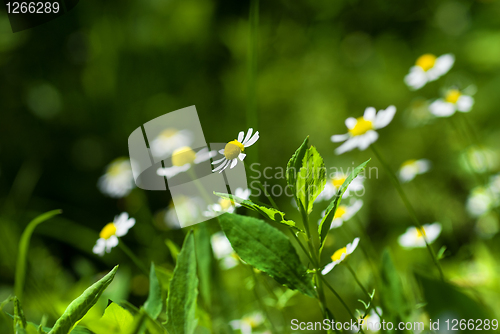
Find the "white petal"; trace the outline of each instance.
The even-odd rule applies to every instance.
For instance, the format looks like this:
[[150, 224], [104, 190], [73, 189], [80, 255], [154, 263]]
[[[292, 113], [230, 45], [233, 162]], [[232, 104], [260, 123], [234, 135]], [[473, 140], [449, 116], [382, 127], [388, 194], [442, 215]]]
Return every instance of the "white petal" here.
[[93, 253], [97, 254], [101, 256], [103, 256], [105, 252], [105, 246], [106, 244], [105, 239], [101, 238], [99, 238], [96, 243], [96, 244], [93, 248]]
[[241, 152], [238, 156], [238, 158], [241, 160], [239, 161], [243, 161], [246, 156], [246, 154], [242, 153]]
[[457, 110], [463, 112], [468, 112], [471, 110], [474, 103], [474, 99], [470, 96], [466, 95], [461, 95], [457, 101], [456, 106], [457, 104]]
[[410, 70], [409, 74], [406, 75], [404, 79], [405, 83], [409, 86], [410, 89], [415, 90], [416, 90], [422, 87], [427, 83], [428, 79], [426, 73], [418, 66], [413, 66]]
[[118, 245], [118, 238], [114, 235], [109, 238], [110, 239], [105, 240], [106, 242], [106, 252], [110, 253], [111, 249]]
[[220, 154], [224, 154], [225, 149], [222, 149], [220, 150], [219, 151]]
[[336, 135], [332, 135], [331, 137], [331, 141], [335, 143], [338, 142], [342, 142], [346, 140], [351, 136], [347, 133], [348, 134]]
[[358, 146], [358, 142], [359, 138], [357, 137], [351, 137], [335, 150], [335, 152], [338, 156], [339, 155], [352, 150]]
[[436, 62], [433, 68], [437, 71], [438, 77], [443, 75], [447, 73], [451, 68], [454, 64], [455, 58], [453, 54], [444, 54], [436, 59]]
[[378, 129], [382, 128], [388, 125], [392, 120], [396, 112], [396, 107], [392, 105], [390, 106], [384, 110], [380, 110], [376, 116], [376, 118], [374, 122], [374, 126], [377, 130]]
[[376, 113], [376, 109], [373, 107], [367, 107], [364, 112], [363, 118], [368, 121], [374, 122], [375, 121]]
[[424, 228], [426, 236], [428, 243], [431, 243], [435, 241], [440, 234], [442, 229], [441, 223], [435, 223], [428, 225], [424, 225]]
[[322, 275], [326, 275], [327, 274], [334, 268], [337, 263], [336, 262], [332, 262], [328, 264], [327, 264], [322, 271], [321, 270]]
[[425, 173], [430, 169], [432, 164], [429, 160], [425, 159], [420, 159], [415, 162], [418, 168], [418, 173], [420, 174]]
[[347, 128], [351, 130], [352, 129], [356, 126], [357, 122], [356, 118], [350, 117], [346, 119], [345, 124]]
[[250, 140], [245, 143], [244, 142], [244, 147], [249, 147], [253, 145], [259, 138], [259, 132], [257, 132], [259, 131], [255, 132], [253, 136]]
[[429, 111], [434, 115], [438, 117], [448, 117], [454, 114], [456, 110], [454, 104], [446, 102], [442, 99], [438, 99], [429, 106]]
[[240, 143], [245, 144], [251, 137], [253, 132], [253, 128], [249, 128], [247, 134], [242, 142], [241, 140]]
[[212, 164], [218, 164], [227, 159], [224, 157], [220, 159], [212, 162]]
[[233, 159], [230, 166], [230, 169], [234, 168], [236, 165], [238, 160], [237, 159]]
[[226, 160], [213, 170], [212, 171], [212, 172], [216, 172], [220, 170], [222, 171], [227, 166], [229, 162], [230, 161], [226, 159]]
[[357, 247], [359, 243], [360, 239], [358, 236], [357, 238], [355, 238], [351, 244], [349, 244], [346, 246], [347, 254], [351, 254]]
[[358, 147], [360, 150], [364, 150], [368, 147], [378, 139], [378, 133], [375, 131], [371, 130], [369, 131], [363, 135], [359, 136], [358, 143]]
[[243, 141], [244, 137], [244, 131], [240, 131], [242, 132], [239, 132], [238, 137], [237, 141], [238, 139], [238, 142], [242, 143], [241, 142]]
[[129, 229], [135, 225], [135, 220], [134, 218], [130, 218], [125, 222], [119, 225], [116, 225], [116, 236], [120, 237], [126, 235]]

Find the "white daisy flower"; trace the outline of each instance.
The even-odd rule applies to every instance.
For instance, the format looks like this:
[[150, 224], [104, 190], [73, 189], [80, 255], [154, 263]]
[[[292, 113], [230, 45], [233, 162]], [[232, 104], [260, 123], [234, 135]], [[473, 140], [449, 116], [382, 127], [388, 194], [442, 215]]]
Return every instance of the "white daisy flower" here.
[[425, 173], [430, 170], [431, 166], [431, 162], [426, 159], [422, 159], [418, 160], [412, 159], [413, 160], [408, 160], [404, 162], [401, 166], [399, 170], [399, 178], [401, 182], [408, 182], [414, 179], [417, 175]]
[[238, 263], [237, 257], [228, 239], [223, 232], [217, 232], [211, 236], [211, 243], [214, 254], [217, 259], [221, 261], [221, 267], [226, 270], [235, 267]]
[[152, 155], [156, 157], [163, 158], [167, 157], [171, 154], [176, 150], [182, 147], [191, 145], [193, 138], [192, 133], [188, 130], [179, 130], [172, 128], [167, 128], [158, 135], [155, 139], [151, 141], [150, 146]]
[[[208, 205], [207, 210], [202, 214], [206, 217], [214, 217], [218, 216], [222, 212], [226, 212], [233, 213], [237, 207], [242, 206], [239, 203], [229, 199], [219, 198], [218, 203]], [[233, 195], [238, 198], [244, 200], [248, 200], [251, 193], [250, 189], [244, 189], [240, 187], [236, 189]]]
[[462, 154], [460, 161], [463, 168], [467, 170], [474, 169], [471, 171], [475, 171], [481, 173], [489, 171], [496, 170], [499, 166], [500, 159], [497, 152], [487, 147], [477, 146], [472, 146], [466, 149]]
[[337, 155], [352, 150], [357, 147], [361, 150], [365, 150], [371, 144], [375, 142], [378, 138], [378, 134], [375, 130], [383, 128], [391, 122], [396, 112], [396, 108], [393, 106], [389, 106], [386, 110], [381, 110], [377, 113], [375, 108], [371, 107], [366, 108], [363, 116], [356, 119], [351, 117], [346, 119], [345, 123], [348, 129], [348, 133], [341, 135], [332, 135], [331, 140], [333, 143], [346, 141], [334, 151]]
[[429, 110], [434, 116], [441, 117], [448, 117], [452, 115], [457, 111], [464, 112], [468, 112], [471, 110], [474, 103], [474, 99], [471, 96], [462, 94], [459, 90], [455, 89], [449, 89], [446, 93], [445, 97], [437, 100], [430, 104]]
[[[359, 321], [359, 325], [365, 330], [367, 330], [373, 332], [378, 332], [377, 328], [381, 328], [380, 324], [381, 320], [379, 315], [376, 313], [382, 314], [382, 308], [378, 307], [376, 307], [376, 311], [372, 307], [369, 314], [364, 318], [363, 319], [360, 315]], [[356, 333], [358, 332], [357, 330]]]
[[98, 182], [98, 186], [102, 193], [114, 198], [122, 198], [129, 194], [131, 190], [135, 187], [135, 183], [133, 177], [130, 160], [123, 157], [122, 158], [118, 158], [111, 162], [106, 168], [105, 174], [100, 177]]
[[481, 186], [473, 189], [467, 200], [466, 207], [467, 210], [472, 217], [478, 217], [488, 212], [492, 209], [498, 204], [499, 196], [495, 191], [495, 187], [489, 186], [491, 187], [487, 188]]
[[[349, 174], [338, 172], [331, 178], [327, 181], [323, 190], [318, 196], [315, 201], [317, 202], [327, 200], [331, 200], [336, 194], [347, 178]], [[363, 181], [364, 183], [364, 177], [358, 175], [355, 179], [351, 182], [343, 195], [343, 199], [349, 196], [351, 191], [355, 193], [364, 189]]]
[[243, 131], [239, 132], [238, 139], [227, 143], [224, 149], [223, 149], [218, 152], [224, 156], [223, 158], [213, 162], [214, 165], [221, 164], [212, 171], [214, 172], [219, 171], [219, 174], [228, 167], [233, 168], [236, 166], [238, 159], [243, 161], [246, 155], [247, 154], [243, 153], [245, 148], [249, 147], [255, 143], [259, 138], [259, 131], [255, 132], [252, 137], [253, 130], [254, 129], [250, 128], [245, 137]]
[[255, 331], [253, 330], [258, 327], [264, 323], [264, 316], [259, 312], [255, 312], [245, 316], [242, 319], [230, 321], [230, 325], [233, 330], [239, 330], [243, 334], [251, 334]]
[[430, 244], [435, 241], [441, 232], [442, 228], [440, 223], [436, 222], [437, 223], [423, 225], [422, 228], [410, 227], [407, 229], [405, 233], [401, 235], [398, 239], [399, 244], [403, 247], [408, 248], [421, 248], [426, 247], [424, 236], [426, 237], [428, 243]]
[[327, 264], [321, 272], [323, 276], [324, 275], [328, 274], [335, 266], [345, 260], [356, 248], [359, 242], [359, 238], [355, 238], [351, 244], [350, 242], [347, 246], [337, 250], [334, 253], [331, 257], [332, 261], [331, 263]]
[[191, 197], [179, 195], [178, 197], [175, 197], [175, 208], [174, 205], [174, 201], [171, 202], [165, 214], [165, 222], [167, 226], [173, 229], [178, 229], [182, 227], [180, 222], [184, 222], [185, 226], [199, 222], [201, 217], [201, 213], [199, 209], [204, 202], [199, 198], [195, 197]]
[[415, 65], [410, 68], [410, 72], [405, 76], [404, 81], [412, 90], [416, 90], [424, 86], [428, 82], [435, 81], [450, 70], [454, 63], [455, 59], [453, 54], [445, 54], [439, 57], [432, 54], [424, 54], [418, 58]]
[[127, 234], [129, 229], [135, 225], [135, 218], [129, 218], [128, 213], [124, 212], [119, 215], [115, 217], [113, 222], [107, 224], [101, 231], [99, 235], [100, 238], [97, 240], [96, 244], [93, 248], [93, 253], [103, 256], [105, 252], [110, 253], [111, 249], [118, 245], [119, 241], [118, 237], [121, 237]]
[[[361, 208], [363, 204], [362, 200], [352, 199], [349, 205], [344, 205], [342, 204], [338, 206], [333, 219], [331, 225], [330, 229], [341, 227], [343, 223], [347, 221], [355, 215]], [[326, 210], [322, 211], [322, 216], [326, 215]], [[318, 222], [318, 225], [321, 221], [321, 218]]]
[[213, 157], [217, 155], [217, 151], [211, 151], [206, 147], [195, 153], [194, 150], [187, 146], [185, 146], [175, 150], [172, 155], [172, 166], [170, 167], [160, 168], [156, 171], [158, 175], [168, 177], [166, 178], [171, 178], [178, 174], [186, 171], [190, 169], [192, 164], [198, 164], [202, 162], [206, 161]]
[[497, 175], [493, 175], [490, 179], [490, 188], [492, 192], [498, 196], [500, 196], [500, 174], [495, 174]]

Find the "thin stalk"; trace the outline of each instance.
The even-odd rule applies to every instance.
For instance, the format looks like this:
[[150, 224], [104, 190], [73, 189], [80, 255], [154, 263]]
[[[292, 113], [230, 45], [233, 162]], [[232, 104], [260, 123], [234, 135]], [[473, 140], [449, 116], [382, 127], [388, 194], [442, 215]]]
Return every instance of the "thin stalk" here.
[[[356, 282], [363, 292], [363, 293], [367, 295], [370, 301], [371, 304], [372, 302], [372, 297], [359, 280], [356, 274], [352, 268], [349, 263], [344, 261], [343, 263], [348, 269]], [[375, 306], [374, 308], [373, 308], [379, 317], [381, 317], [381, 316]]]
[[[422, 225], [418, 219], [416, 213], [414, 209], [401, 186], [398, 179], [394, 173], [378, 151], [373, 144], [370, 146], [373, 152], [376, 156], [389, 175], [391, 181], [398, 192], [410, 216], [414, 222], [417, 228], [422, 229]], [[427, 249], [434, 263], [438, 269], [440, 276], [441, 280], [444, 280], [444, 276], [443, 271], [440, 264], [434, 251], [427, 241], [427, 237], [423, 233], [423, 238]]]
[[120, 239], [118, 243], [118, 245], [122, 250], [147, 277], [149, 277], [149, 272], [144, 265], [130, 249], [126, 246], [124, 242]]
[[[323, 275], [318, 276], [320, 277], [323, 282], [330, 290], [336, 297], [340, 302], [349, 314], [352, 319], [356, 322], [358, 321], [357, 319], [349, 308], [347, 304], [345, 302], [332, 286], [327, 282]], [[364, 333], [364, 332], [361, 328], [359, 332]]]
[[[249, 35], [248, 42], [247, 65], [247, 98], [246, 119], [247, 127], [256, 127], [258, 124], [257, 101], [257, 55], [258, 37], [259, 15], [259, 0], [251, 0], [249, 11]], [[254, 157], [258, 157], [258, 143], [254, 148], [255, 152]]]

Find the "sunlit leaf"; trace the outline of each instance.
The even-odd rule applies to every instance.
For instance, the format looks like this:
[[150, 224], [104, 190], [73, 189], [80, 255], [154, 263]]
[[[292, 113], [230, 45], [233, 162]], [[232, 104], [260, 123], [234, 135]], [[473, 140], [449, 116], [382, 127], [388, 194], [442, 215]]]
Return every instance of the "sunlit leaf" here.
[[320, 223], [318, 228], [318, 232], [320, 237], [320, 247], [324, 247], [324, 243], [337, 209], [339, 205], [343, 195], [352, 181], [363, 171], [367, 164], [371, 159], [369, 159], [354, 169], [346, 179], [342, 185], [339, 189], [327, 208], [325, 214], [322, 219]]
[[150, 283], [149, 288], [149, 294], [147, 299], [144, 305], [144, 308], [147, 314], [154, 320], [158, 317], [161, 312], [163, 307], [162, 294], [160, 285], [159, 281], [157, 277], [154, 263], [151, 263], [150, 275], [149, 282]]
[[119, 267], [115, 266], [108, 274], [87, 289], [67, 307], [63, 314], [56, 322], [49, 334], [68, 334], [76, 324], [90, 309], [98, 300], [102, 293], [109, 285], [112, 281]]
[[298, 174], [296, 182], [296, 194], [298, 201], [302, 203], [307, 213], [312, 212], [314, 201], [323, 190], [326, 183], [326, 170], [323, 159], [314, 146], [310, 146], [307, 150], [303, 158], [301, 167]]
[[292, 156], [287, 165], [286, 176], [288, 185], [291, 189], [296, 199], [297, 199], [296, 192], [296, 187], [298, 174], [301, 167], [303, 159], [309, 146], [309, 137], [306, 137], [301, 145]]
[[296, 231], [303, 231], [296, 227], [296, 223], [292, 220], [288, 220], [284, 219], [285, 213], [282, 212], [273, 208], [268, 207], [261, 205], [256, 204], [249, 200], [245, 200], [230, 194], [214, 192], [214, 194], [222, 198], [231, 200], [249, 209], [257, 212], [267, 218], [290, 227]]
[[106, 309], [103, 316], [99, 319], [90, 323], [86, 325], [90, 330], [96, 334], [128, 334], [129, 330], [133, 323], [134, 319], [131, 313], [115, 303], [111, 303]]
[[167, 329], [170, 334], [192, 334], [196, 328], [197, 320], [195, 319], [196, 303], [198, 292], [198, 283], [196, 257], [194, 238], [192, 229], [186, 237], [182, 248], [179, 254], [170, 285], [170, 288], [167, 300]]
[[247, 263], [262, 271], [267, 273], [281, 284], [285, 285], [291, 289], [296, 289], [306, 295], [313, 297], [315, 294], [311, 279], [288, 238], [281, 232], [270, 225], [259, 219], [233, 214], [226, 213], [220, 216], [220, 223], [223, 230], [237, 254]]

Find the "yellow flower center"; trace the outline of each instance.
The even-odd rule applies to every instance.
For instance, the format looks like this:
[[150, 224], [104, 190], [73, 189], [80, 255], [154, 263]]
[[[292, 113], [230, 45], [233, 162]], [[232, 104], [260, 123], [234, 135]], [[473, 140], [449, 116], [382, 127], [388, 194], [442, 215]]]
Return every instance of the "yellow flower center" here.
[[172, 158], [172, 162], [173, 166], [182, 166], [186, 164], [190, 164], [193, 163], [196, 157], [196, 153], [189, 147], [185, 146], [178, 149], [173, 152]]
[[448, 91], [445, 98], [446, 102], [453, 103], [453, 104], [457, 103], [457, 102], [461, 95], [460, 91], [455, 89], [452, 89]]
[[331, 180], [331, 184], [332, 183], [334, 187], [338, 188], [342, 186], [346, 179], [346, 177], [336, 177]]
[[420, 238], [424, 237], [425, 235], [426, 237], [425, 229], [423, 228], [416, 228], [417, 237]]
[[231, 200], [227, 199], [221, 199], [220, 198], [219, 203], [223, 211], [225, 211], [231, 207], [235, 203]]
[[346, 254], [347, 257], [347, 251], [346, 247], [344, 247], [336, 251], [335, 252], [331, 257], [332, 261], [336, 261], [340, 260], [343, 254]]
[[347, 210], [346, 206], [342, 205], [340, 205], [337, 209], [334, 216], [334, 219], [340, 218], [346, 214]]
[[373, 123], [370, 121], [364, 119], [364, 117], [359, 117], [358, 119], [357, 117], [357, 122], [354, 128], [350, 129], [349, 132], [352, 136], [357, 136], [362, 135], [369, 131], [373, 129]]
[[424, 71], [428, 71], [430, 69], [434, 67], [437, 57], [432, 54], [424, 54], [417, 59], [416, 64], [417, 66], [421, 67]]
[[108, 223], [101, 231], [99, 235], [101, 237], [99, 238], [108, 239], [114, 235], [116, 235], [115, 234], [117, 230], [116, 225], [113, 223]]
[[160, 133], [159, 137], [161, 137], [167, 139], [172, 137], [178, 133], [177, 129], [169, 128]]
[[407, 167], [415, 164], [416, 162], [416, 160], [414, 159], [410, 159], [412, 160], [408, 160], [403, 163], [401, 167]]
[[119, 163], [113, 163], [108, 169], [107, 173], [111, 176], [117, 176], [121, 174], [123, 170], [122, 165]]
[[224, 151], [224, 155], [226, 159], [231, 160], [237, 158], [239, 154], [243, 152], [244, 150], [244, 145], [238, 141], [234, 140], [226, 144]]

